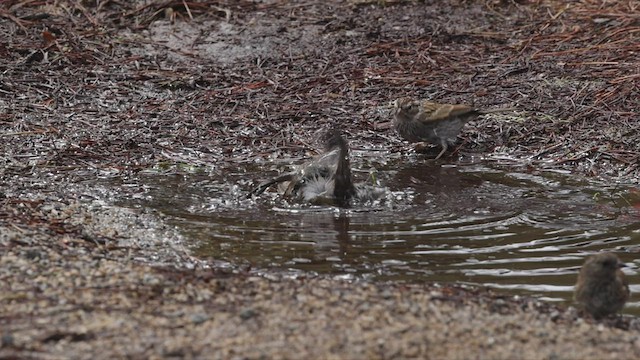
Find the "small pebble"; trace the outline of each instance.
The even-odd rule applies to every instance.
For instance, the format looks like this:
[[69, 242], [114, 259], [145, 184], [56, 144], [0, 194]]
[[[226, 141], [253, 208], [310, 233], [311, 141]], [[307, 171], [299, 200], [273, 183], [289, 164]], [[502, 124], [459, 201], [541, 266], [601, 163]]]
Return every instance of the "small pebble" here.
[[210, 319], [208, 318], [210, 317], [205, 314], [192, 314], [191, 317], [191, 321], [195, 324], [200, 324], [205, 322]]
[[6, 333], [2, 335], [1, 343], [1, 347], [9, 347], [14, 345], [14, 339], [12, 335], [8, 333]]
[[254, 317], [257, 316], [257, 312], [254, 310], [250, 308], [248, 309], [246, 309], [240, 312], [240, 318], [245, 321]]

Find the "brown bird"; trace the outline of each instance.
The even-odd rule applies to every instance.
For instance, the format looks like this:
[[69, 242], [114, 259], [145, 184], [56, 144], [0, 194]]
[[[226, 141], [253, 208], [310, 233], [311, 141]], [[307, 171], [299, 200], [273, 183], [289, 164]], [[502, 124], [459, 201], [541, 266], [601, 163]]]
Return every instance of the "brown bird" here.
[[259, 195], [272, 185], [277, 184], [283, 185], [283, 194], [297, 196], [302, 199], [317, 204], [334, 204], [341, 207], [348, 207], [350, 199], [359, 194], [354, 185], [352, 179], [349, 157], [349, 146], [338, 130], [330, 130], [323, 137], [326, 151], [295, 170], [263, 183], [249, 193], [247, 199], [253, 195]]
[[442, 149], [435, 159], [439, 159], [451, 144], [455, 143], [457, 136], [466, 122], [476, 119], [479, 115], [498, 112], [511, 111], [515, 108], [505, 108], [490, 110], [481, 110], [466, 105], [442, 104], [424, 100], [417, 100], [410, 98], [400, 98], [394, 101], [394, 126], [399, 135], [406, 140], [412, 142], [428, 142], [437, 145], [441, 145]]
[[627, 266], [620, 261], [615, 254], [606, 252], [593, 255], [587, 258], [579, 273], [574, 292], [574, 300], [580, 304], [589, 313], [597, 320], [608, 315], [616, 313], [621, 310], [628, 299], [630, 295], [628, 283], [620, 268]]

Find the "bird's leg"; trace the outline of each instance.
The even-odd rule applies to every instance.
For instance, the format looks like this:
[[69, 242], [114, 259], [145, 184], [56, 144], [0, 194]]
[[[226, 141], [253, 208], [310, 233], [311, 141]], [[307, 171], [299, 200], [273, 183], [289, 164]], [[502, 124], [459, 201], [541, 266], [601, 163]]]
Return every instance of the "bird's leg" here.
[[448, 148], [448, 144], [446, 142], [446, 141], [441, 143], [442, 149], [440, 153], [436, 156], [435, 160], [437, 160], [445, 153]]

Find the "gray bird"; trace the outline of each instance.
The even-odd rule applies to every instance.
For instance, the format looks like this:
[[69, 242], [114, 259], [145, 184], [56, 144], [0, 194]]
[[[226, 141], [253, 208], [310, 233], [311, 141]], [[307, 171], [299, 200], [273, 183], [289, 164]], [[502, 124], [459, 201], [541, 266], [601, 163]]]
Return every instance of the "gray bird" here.
[[505, 108], [490, 110], [481, 110], [466, 105], [442, 104], [424, 100], [417, 100], [405, 97], [397, 99], [393, 104], [395, 117], [394, 126], [399, 135], [406, 140], [412, 142], [428, 142], [443, 147], [435, 159], [439, 159], [446, 151], [449, 145], [455, 144], [458, 135], [466, 122], [476, 119], [478, 116], [490, 113], [509, 111], [515, 110], [511, 108]]
[[587, 258], [580, 271], [574, 291], [574, 300], [578, 303], [590, 314], [597, 320], [608, 315], [616, 313], [622, 309], [630, 295], [628, 283], [623, 273], [620, 269], [626, 266], [615, 254], [607, 252], [594, 255]]
[[349, 158], [349, 146], [338, 130], [330, 130], [322, 137], [325, 145], [325, 152], [319, 155], [292, 172], [284, 174], [274, 179], [264, 182], [250, 192], [246, 198], [260, 194], [274, 184], [279, 184], [280, 191], [286, 196], [293, 196], [314, 204], [335, 205], [342, 207], [348, 207], [351, 199], [356, 198], [363, 200], [373, 200], [382, 196], [384, 192], [382, 188], [360, 185], [356, 187], [353, 182]]

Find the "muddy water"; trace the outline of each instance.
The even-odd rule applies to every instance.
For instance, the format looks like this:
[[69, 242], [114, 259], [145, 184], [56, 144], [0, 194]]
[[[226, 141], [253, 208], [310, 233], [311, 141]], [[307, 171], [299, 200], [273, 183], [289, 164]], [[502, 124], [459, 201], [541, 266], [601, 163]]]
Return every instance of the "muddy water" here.
[[[187, 237], [195, 255], [235, 265], [248, 264], [255, 268], [292, 272], [315, 272], [347, 278], [362, 277], [376, 280], [457, 282], [482, 285], [515, 293], [539, 296], [552, 301], [569, 302], [578, 269], [587, 255], [604, 249], [616, 251], [629, 266], [626, 270], [633, 293], [640, 294], [639, 260], [636, 259], [640, 246], [640, 193], [631, 185], [595, 183], [561, 172], [534, 170], [526, 167], [482, 162], [463, 164], [436, 164], [414, 159], [376, 164], [378, 180], [388, 187], [387, 197], [378, 202], [358, 206], [348, 210], [304, 205], [282, 199], [274, 193], [265, 193], [259, 198], [247, 200], [242, 198], [254, 183], [276, 173], [255, 165], [215, 170], [206, 175], [146, 175], [124, 185], [136, 188], [137, 195], [126, 202], [130, 205], [152, 207], [168, 215], [172, 221]], [[640, 298], [635, 295], [624, 311], [640, 315]], [[356, 177], [368, 178], [367, 172], [357, 172]]]

